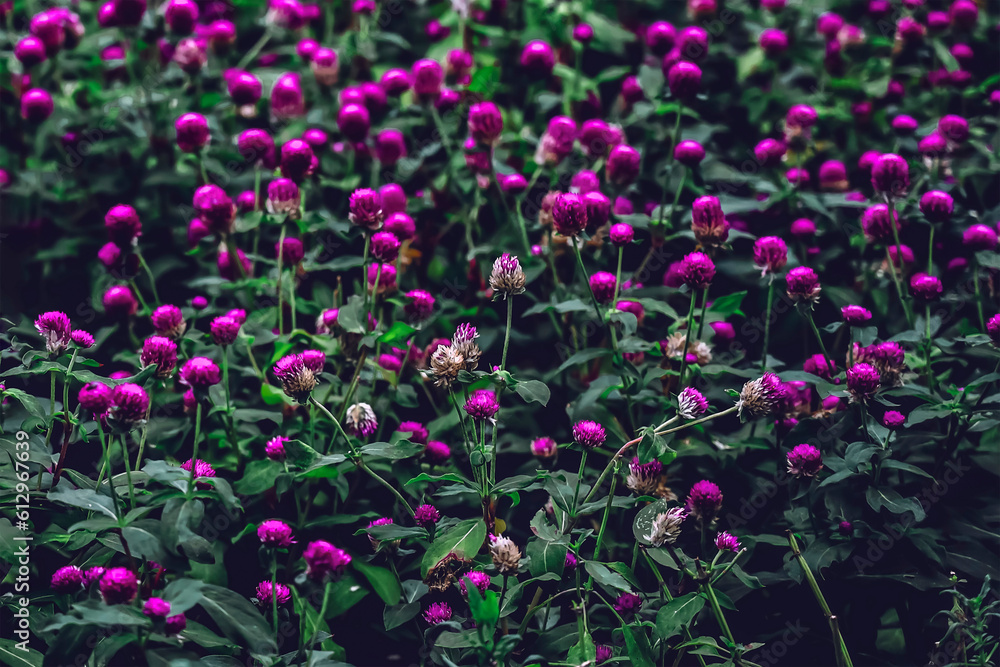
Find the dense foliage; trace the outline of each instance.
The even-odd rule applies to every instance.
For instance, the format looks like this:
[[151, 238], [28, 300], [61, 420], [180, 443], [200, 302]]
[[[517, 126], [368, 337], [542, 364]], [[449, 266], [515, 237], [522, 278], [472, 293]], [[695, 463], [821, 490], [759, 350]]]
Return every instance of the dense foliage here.
[[0, 550], [0, 658], [8, 665], [732, 665], [996, 665], [1000, 439], [1000, 158], [998, 8], [967, 0], [701, 0], [327, 1], [109, 0], [105, 3], [34, 0], [0, 5], [0, 195], [2, 202]]

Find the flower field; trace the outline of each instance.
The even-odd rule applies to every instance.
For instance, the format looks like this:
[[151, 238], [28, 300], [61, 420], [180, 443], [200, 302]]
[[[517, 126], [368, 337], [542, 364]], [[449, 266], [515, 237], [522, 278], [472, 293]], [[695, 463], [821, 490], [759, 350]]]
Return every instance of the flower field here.
[[372, 666], [988, 666], [1000, 663], [1000, 156], [1000, 6], [972, 0], [321, 0], [21, 0], [0, 4], [0, 657], [10, 667], [153, 665], [157, 667]]

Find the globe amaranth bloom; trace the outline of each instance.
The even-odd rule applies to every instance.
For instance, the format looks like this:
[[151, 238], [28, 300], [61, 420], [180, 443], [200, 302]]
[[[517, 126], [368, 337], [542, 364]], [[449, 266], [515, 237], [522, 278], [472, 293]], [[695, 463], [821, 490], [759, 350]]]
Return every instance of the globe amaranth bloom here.
[[542, 78], [551, 75], [554, 67], [556, 58], [552, 48], [548, 43], [540, 40], [533, 40], [524, 47], [520, 56], [520, 65], [532, 78]]
[[674, 159], [680, 163], [690, 168], [693, 168], [699, 165], [705, 157], [706, 153], [702, 145], [696, 141], [690, 140], [685, 140], [678, 143], [674, 151]]
[[786, 151], [786, 146], [782, 141], [771, 138], [766, 138], [759, 142], [754, 149], [754, 155], [756, 160], [761, 166], [768, 167], [775, 167], [781, 164], [782, 159]]
[[363, 141], [368, 134], [371, 125], [370, 114], [366, 107], [360, 104], [354, 103], [343, 105], [338, 113], [337, 122], [338, 127], [343, 135], [349, 140], [353, 142], [358, 142]]
[[698, 390], [691, 387], [686, 387], [678, 394], [678, 415], [685, 419], [694, 419], [704, 414], [707, 410], [709, 406], [707, 399]]
[[698, 243], [705, 247], [716, 247], [724, 243], [728, 238], [730, 226], [724, 215], [718, 198], [713, 196], [703, 196], [695, 200], [692, 205], [692, 223], [691, 228]]
[[192, 153], [198, 151], [208, 144], [210, 136], [207, 120], [200, 113], [185, 113], [175, 121], [176, 138], [178, 147], [182, 152]]
[[352, 560], [351, 556], [341, 549], [328, 542], [320, 540], [309, 543], [303, 553], [303, 558], [307, 565], [307, 577], [315, 581], [321, 581], [332, 576], [340, 576]]
[[380, 231], [372, 235], [370, 244], [372, 257], [381, 262], [394, 262], [397, 256], [400, 246], [400, 242], [396, 235], [389, 231]]
[[241, 327], [240, 322], [234, 318], [229, 316], [220, 316], [213, 319], [210, 325], [210, 329], [213, 340], [217, 345], [227, 346], [233, 344], [237, 337]]
[[213, 184], [207, 184], [197, 189], [192, 200], [193, 207], [201, 220], [214, 232], [224, 234], [232, 232], [236, 209], [235, 205], [222, 188]]
[[426, 529], [440, 521], [441, 516], [440, 512], [433, 505], [425, 504], [418, 507], [414, 513], [414, 522]]
[[299, 218], [301, 198], [299, 187], [292, 180], [285, 178], [279, 178], [268, 184], [266, 205], [267, 211], [273, 214], [287, 215], [293, 218]]
[[790, 450], [786, 457], [788, 472], [797, 477], [813, 477], [823, 468], [821, 451], [817, 448], [808, 444], [799, 444]]
[[558, 446], [554, 439], [543, 436], [532, 440], [530, 444], [530, 449], [533, 454], [540, 458], [552, 458], [558, 453]]
[[131, 383], [116, 385], [112, 391], [112, 404], [109, 412], [115, 420], [125, 425], [130, 426], [145, 420], [149, 406], [149, 396], [141, 386]]
[[282, 521], [278, 520], [265, 520], [258, 526], [257, 533], [259, 539], [262, 545], [274, 548], [286, 548], [295, 542], [292, 530], [290, 526]]
[[498, 536], [490, 546], [491, 555], [493, 563], [500, 573], [504, 575], [516, 574], [518, 568], [520, 563], [521, 553], [519, 549], [511, 539], [504, 536]]
[[40, 123], [50, 117], [54, 110], [54, 103], [52, 97], [46, 90], [35, 88], [27, 91], [21, 96], [21, 117], [27, 121], [33, 123]]
[[276, 598], [277, 604], [287, 604], [291, 599], [291, 591], [288, 586], [280, 583], [274, 584], [268, 580], [264, 580], [259, 583], [256, 588], [256, 600], [264, 609], [268, 609], [272, 608]]
[[285, 448], [285, 443], [289, 441], [289, 438], [282, 436], [277, 436], [267, 441], [265, 448], [265, 455], [271, 460], [280, 462], [285, 460], [287, 455]]
[[888, 410], [883, 415], [883, 425], [890, 430], [895, 430], [900, 428], [905, 424], [906, 418], [901, 412], [893, 410]]
[[890, 224], [889, 209], [886, 204], [876, 204], [866, 209], [862, 216], [861, 221], [865, 236], [870, 241], [886, 241], [894, 237], [893, 227], [894, 225], [897, 233], [901, 227], [901, 222], [897, 211], [893, 210], [892, 224]]
[[144, 368], [150, 365], [157, 365], [156, 376], [162, 378], [169, 377], [177, 366], [177, 345], [167, 337], [161, 336], [152, 336], [144, 340], [142, 349], [140, 353], [140, 365]]
[[880, 386], [880, 373], [874, 366], [868, 363], [861, 362], [856, 364], [847, 370], [846, 376], [848, 389], [856, 400], [861, 400], [872, 397], [878, 390]]
[[412, 442], [420, 444], [427, 444], [429, 433], [425, 426], [419, 422], [411, 421], [403, 421], [396, 430], [399, 432], [408, 434], [407, 439]]
[[905, 159], [896, 154], [888, 153], [879, 156], [872, 165], [871, 176], [872, 185], [876, 191], [891, 196], [898, 196], [904, 194], [909, 186], [909, 175], [908, 166]]
[[992, 228], [984, 224], [978, 223], [966, 229], [963, 233], [963, 245], [973, 251], [994, 250], [998, 244], [998, 239], [997, 232]]
[[326, 354], [319, 350], [312, 349], [304, 351], [301, 355], [304, 365], [316, 375], [321, 373], [326, 362]]
[[99, 588], [102, 598], [106, 604], [128, 604], [132, 602], [138, 593], [139, 582], [134, 572], [123, 567], [107, 569], [100, 581]]
[[634, 230], [632, 226], [626, 223], [617, 223], [612, 225], [609, 231], [609, 237], [612, 243], [620, 247], [630, 244], [634, 239]]
[[306, 401], [317, 383], [315, 373], [306, 366], [302, 354], [293, 354], [280, 358], [272, 370], [281, 383], [284, 393], [301, 403]]
[[423, 454], [428, 463], [432, 465], [443, 465], [450, 459], [451, 455], [450, 447], [446, 443], [439, 441], [431, 440], [426, 443], [426, 447]]
[[917, 273], [910, 279], [910, 290], [915, 299], [924, 302], [928, 302], [936, 299], [941, 296], [943, 289], [942, 283], [939, 278], [923, 273]]
[[109, 241], [122, 248], [133, 246], [141, 234], [142, 225], [136, 210], [131, 206], [120, 204], [110, 208], [105, 216], [105, 228], [108, 234]]
[[781, 238], [774, 236], [768, 236], [757, 239], [754, 244], [753, 253], [755, 265], [761, 268], [761, 274], [771, 273], [775, 273], [786, 265], [787, 261], [787, 245]]
[[300, 239], [293, 237], [286, 237], [279, 243], [275, 243], [275, 255], [281, 259], [282, 263], [285, 267], [296, 267], [302, 260], [304, 256], [304, 246]]
[[500, 408], [496, 395], [491, 390], [475, 390], [462, 408], [475, 420], [493, 422], [495, 416]]
[[112, 389], [107, 385], [96, 381], [85, 384], [80, 390], [78, 396], [78, 402], [84, 409], [89, 410], [95, 415], [101, 415], [108, 411], [112, 403]]
[[728, 532], [721, 532], [717, 534], [714, 542], [716, 547], [721, 551], [728, 551], [735, 552], [739, 550], [740, 546], [738, 539]]
[[638, 175], [641, 159], [640, 152], [631, 146], [624, 144], [615, 146], [608, 155], [606, 166], [606, 174], [609, 181], [614, 184], [622, 186], [632, 183]]
[[823, 354], [814, 354], [804, 361], [803, 366], [804, 371], [825, 379], [830, 380], [837, 372], [836, 366], [832, 361], [827, 359]]
[[170, 338], [177, 338], [181, 336], [186, 329], [186, 323], [183, 318], [183, 315], [179, 307], [169, 304], [165, 304], [155, 309], [150, 317], [153, 325], [158, 335]]
[[391, 232], [398, 238], [401, 243], [411, 239], [415, 236], [416, 232], [415, 224], [411, 216], [402, 211], [388, 212], [388, 205], [385, 195], [383, 195], [383, 207], [387, 214], [384, 224], [385, 231]]
[[954, 209], [954, 200], [950, 194], [936, 190], [932, 190], [922, 194], [919, 204], [919, 208], [922, 214], [931, 222], [947, 222], [952, 216]]
[[965, 142], [969, 135], [969, 126], [967, 120], [957, 115], [945, 115], [938, 121], [937, 131], [949, 142], [955, 144], [960, 144]]
[[593, 449], [604, 444], [606, 437], [605, 429], [598, 423], [590, 420], [582, 420], [574, 424], [572, 428], [572, 433], [574, 442], [588, 449]]
[[[216, 478], [216, 472], [210, 464], [201, 459], [194, 460], [189, 459], [180, 466], [185, 471], [193, 472], [193, 476], [196, 480], [200, 478]], [[203, 490], [211, 488], [210, 484], [202, 482], [196, 482], [196, 488]]]
[[452, 610], [449, 604], [445, 602], [436, 602], [429, 605], [422, 616], [427, 623], [431, 625], [437, 625], [449, 621], [452, 617]]
[[517, 295], [524, 292], [526, 279], [517, 257], [504, 252], [499, 258], [495, 259], [489, 280], [490, 286], [493, 290], [495, 295], [505, 299], [509, 296]]
[[489, 575], [482, 571], [476, 570], [472, 570], [463, 575], [459, 580], [459, 589], [464, 598], [468, 596], [468, 590], [467, 583], [471, 583], [478, 590], [481, 595], [485, 594], [491, 583]]
[[604, 271], [600, 271], [593, 274], [589, 280], [589, 286], [597, 302], [601, 304], [609, 304], [614, 298], [616, 287], [616, 278], [614, 274]]
[[678, 267], [679, 274], [684, 284], [693, 289], [706, 287], [711, 283], [716, 271], [714, 263], [706, 254], [699, 252], [694, 252], [685, 256]]
[[68, 346], [72, 339], [72, 332], [69, 318], [65, 313], [58, 311], [50, 311], [41, 314], [35, 321], [34, 325], [39, 334], [44, 338], [47, 351], [51, 354], [56, 355], [61, 354]]
[[706, 523], [712, 521], [718, 513], [722, 506], [723, 496], [718, 486], [709, 480], [702, 480], [693, 485], [686, 501], [686, 508], [692, 516]]
[[156, 620], [165, 620], [169, 615], [171, 607], [170, 602], [158, 597], [151, 597], [145, 601], [143, 608], [143, 614]]
[[814, 302], [818, 301], [821, 290], [818, 277], [814, 270], [808, 267], [801, 266], [793, 268], [789, 271], [786, 277], [787, 287], [787, 291], [789, 298], [798, 303], [803, 302]]
[[292, 139], [284, 144], [281, 149], [280, 164], [282, 176], [300, 184], [305, 177], [312, 173], [317, 160], [311, 146], [306, 142], [300, 139]]
[[503, 129], [503, 119], [499, 109], [493, 102], [485, 101], [473, 104], [469, 107], [468, 124], [470, 134], [477, 143], [493, 146], [498, 141]]
[[861, 306], [855, 305], [842, 306], [841, 313], [843, 318], [846, 323], [850, 325], [857, 326], [863, 325], [872, 319], [872, 313], [867, 309]]
[[374, 412], [369, 404], [365, 403], [357, 403], [350, 406], [345, 415], [344, 422], [345, 428], [349, 434], [364, 438], [366, 438], [374, 434], [377, 429], [378, 423]]
[[641, 596], [630, 592], [622, 592], [615, 601], [614, 608], [619, 614], [626, 615], [633, 615], [639, 611], [643, 602]]
[[214, 361], [205, 357], [193, 357], [184, 364], [179, 373], [179, 379], [181, 383], [196, 390], [204, 390], [213, 385], [218, 384], [221, 380], [221, 373], [219, 368]]
[[673, 96], [683, 100], [688, 100], [694, 97], [701, 90], [702, 71], [700, 67], [694, 63], [682, 60], [672, 65], [666, 73], [668, 86]]
[[781, 381], [774, 373], [765, 372], [761, 377], [747, 382], [742, 389], [737, 404], [739, 414], [742, 420], [745, 413], [751, 417], [757, 417], [775, 414], [781, 405], [784, 395]]
[[626, 487], [641, 496], [646, 495], [652, 495], [657, 489], [659, 482], [659, 478], [663, 470], [662, 464], [657, 460], [653, 460], [645, 464], [641, 463], [637, 457], [634, 457], [629, 465], [629, 470], [626, 480]]
[[383, 130], [376, 135], [374, 149], [377, 160], [382, 164], [386, 166], [392, 166], [407, 155], [405, 137], [401, 131], [391, 128]]
[[83, 588], [86, 579], [85, 574], [80, 568], [74, 565], [69, 565], [57, 569], [52, 576], [51, 581], [51, 588], [58, 593], [73, 593]]
[[354, 191], [349, 198], [349, 219], [351, 223], [372, 231], [380, 229], [384, 221], [384, 216], [381, 204], [381, 200], [378, 192], [368, 188], [363, 188]]
[[581, 195], [573, 193], [559, 193], [552, 206], [551, 212], [553, 224], [557, 232], [565, 236], [576, 236], [586, 228], [588, 222], [586, 205]]
[[992, 342], [995, 346], [1000, 346], [1000, 313], [992, 316], [986, 323], [987, 333], [990, 337]]

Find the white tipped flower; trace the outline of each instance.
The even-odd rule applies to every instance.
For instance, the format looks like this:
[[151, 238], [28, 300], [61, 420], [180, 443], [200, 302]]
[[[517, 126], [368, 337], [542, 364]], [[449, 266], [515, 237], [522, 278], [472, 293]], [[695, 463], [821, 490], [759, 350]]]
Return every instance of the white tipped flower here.
[[698, 390], [688, 387], [681, 391], [678, 397], [679, 406], [678, 413], [681, 417], [688, 420], [697, 418], [706, 412], [708, 408], [708, 403], [704, 396]]
[[655, 547], [660, 547], [666, 544], [673, 544], [677, 539], [681, 530], [680, 525], [687, 516], [686, 510], [682, 507], [676, 507], [656, 516], [651, 525], [651, 531], [649, 535], [643, 535], [644, 539], [648, 541]]
[[497, 537], [491, 546], [491, 554], [493, 562], [501, 574], [507, 575], [516, 573], [521, 559], [521, 553], [519, 549], [513, 541], [506, 537]]
[[508, 253], [504, 253], [494, 261], [492, 272], [490, 276], [490, 285], [497, 296], [501, 296], [505, 299], [509, 296], [517, 295], [525, 292], [525, 275], [519, 263], [518, 258]]

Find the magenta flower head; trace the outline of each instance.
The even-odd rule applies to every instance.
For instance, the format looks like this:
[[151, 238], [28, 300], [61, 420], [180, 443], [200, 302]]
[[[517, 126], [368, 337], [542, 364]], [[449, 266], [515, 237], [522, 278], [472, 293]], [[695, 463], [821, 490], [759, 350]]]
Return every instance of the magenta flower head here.
[[285, 460], [287, 456], [285, 444], [290, 439], [284, 436], [283, 436], [277, 436], [267, 441], [265, 448], [265, 454], [268, 459], [280, 462]]
[[577, 134], [577, 126], [574, 120], [566, 116], [554, 116], [549, 122], [546, 129], [541, 138], [535, 156], [536, 162], [552, 164], [558, 164], [571, 153]]
[[363, 141], [368, 134], [371, 125], [370, 114], [367, 108], [360, 104], [352, 103], [343, 105], [338, 113], [337, 122], [338, 128], [345, 137], [351, 141], [356, 142]]
[[337, 53], [334, 49], [323, 47], [319, 47], [313, 53], [310, 60], [310, 68], [317, 83], [321, 86], [327, 87], [335, 84], [339, 78], [339, 59]]
[[272, 581], [264, 580], [257, 585], [255, 593], [257, 602], [265, 609], [271, 609], [276, 601], [279, 605], [288, 603], [291, 599], [291, 592], [288, 586], [280, 583], [272, 584]]
[[871, 172], [871, 181], [875, 191], [891, 196], [899, 196], [905, 193], [909, 185], [909, 175], [908, 166], [905, 159], [896, 154], [888, 153], [879, 156], [873, 164]]
[[828, 380], [832, 378], [837, 372], [836, 365], [822, 354], [815, 354], [806, 359], [802, 366], [804, 371]]
[[605, 304], [610, 303], [614, 298], [616, 287], [616, 280], [615, 275], [609, 272], [599, 271], [591, 276], [589, 282], [590, 288], [594, 296], [598, 303]]
[[303, 553], [303, 557], [307, 565], [307, 577], [315, 581], [322, 581], [328, 578], [342, 574], [351, 561], [351, 556], [344, 551], [325, 541], [315, 541], [308, 544]]
[[798, 303], [805, 302], [815, 302], [819, 300], [821, 289], [818, 277], [814, 270], [808, 267], [801, 266], [791, 269], [788, 273], [786, 277], [788, 296], [794, 301]]
[[110, 413], [115, 420], [126, 426], [130, 427], [145, 420], [150, 404], [148, 395], [142, 387], [133, 383], [126, 383], [115, 386], [112, 392], [112, 402]]
[[297, 30], [305, 26], [306, 20], [303, 6], [296, 0], [270, 0], [266, 17], [267, 23], [289, 30]]
[[217, 265], [220, 276], [225, 279], [230, 281], [240, 277], [241, 267], [243, 272], [249, 277], [252, 273], [252, 263], [243, 250], [237, 249], [237, 256], [235, 262], [225, 247], [220, 247], [217, 261]]
[[626, 144], [615, 145], [609, 154], [606, 165], [606, 172], [608, 180], [617, 185], [627, 185], [633, 182], [638, 176], [641, 158], [638, 150]]
[[866, 209], [862, 215], [861, 222], [866, 238], [871, 241], [885, 241], [894, 237], [893, 226], [895, 226], [897, 231], [902, 227], [897, 212], [893, 211], [893, 224], [890, 223], [888, 204], [876, 204]]
[[478, 390], [473, 392], [463, 407], [463, 408], [474, 420], [481, 421], [488, 421], [492, 424], [495, 416], [500, 408], [496, 395], [491, 390]]
[[351, 223], [372, 231], [380, 229], [384, 221], [384, 214], [381, 204], [381, 199], [377, 191], [365, 187], [354, 191], [349, 198], [349, 219]]
[[557, 454], [558, 450], [557, 442], [549, 437], [540, 437], [531, 441], [530, 446], [532, 454], [540, 458], [552, 458]]
[[554, 68], [556, 59], [552, 47], [546, 42], [539, 40], [533, 40], [526, 45], [520, 54], [520, 65], [531, 78], [542, 78], [550, 76]]
[[259, 165], [272, 168], [277, 164], [274, 140], [267, 131], [260, 129], [249, 129], [242, 132], [237, 139], [237, 150], [246, 161]]
[[952, 196], [942, 191], [932, 190], [923, 194], [919, 203], [920, 212], [931, 222], [947, 222], [952, 216], [954, 209], [954, 202]]
[[429, 435], [428, 431], [424, 425], [418, 422], [412, 421], [403, 421], [396, 430], [400, 432], [409, 434], [407, 438], [409, 441], [426, 445], [428, 440]]
[[92, 334], [83, 330], [73, 330], [70, 337], [74, 344], [83, 349], [91, 347], [95, 344], [95, 340]]
[[858, 363], [847, 370], [847, 387], [856, 400], [862, 400], [874, 396], [880, 386], [880, 376], [878, 370], [870, 364], [866, 363]]
[[273, 214], [287, 215], [294, 219], [299, 217], [301, 197], [299, 188], [292, 180], [285, 178], [278, 178], [268, 184], [266, 205], [267, 211]]
[[436, 602], [429, 605], [422, 615], [425, 621], [430, 625], [437, 625], [449, 621], [452, 617], [452, 610], [449, 604], [445, 602]]
[[389, 203], [385, 196], [382, 194], [383, 210], [387, 215], [385, 220], [383, 229], [394, 234], [398, 238], [401, 243], [411, 239], [415, 236], [416, 230], [414, 221], [409, 215], [402, 211], [389, 212]]
[[123, 567], [107, 569], [100, 581], [99, 587], [101, 596], [106, 604], [128, 604], [132, 602], [138, 593], [139, 582], [134, 572]]
[[284, 144], [281, 149], [280, 166], [282, 175], [297, 183], [301, 183], [305, 177], [312, 173], [316, 159], [314, 152], [309, 144], [301, 139], [292, 139]]
[[770, 28], [762, 31], [759, 37], [759, 43], [763, 51], [769, 56], [776, 56], [785, 52], [788, 47], [788, 36], [784, 31], [774, 28]]
[[387, 231], [380, 231], [372, 235], [370, 244], [372, 256], [376, 259], [383, 262], [394, 262], [399, 253], [400, 242], [396, 236], [391, 232]]
[[326, 362], [326, 354], [319, 350], [312, 349], [306, 350], [301, 354], [305, 366], [315, 374], [318, 375], [322, 372]]
[[22, 64], [25, 70], [28, 70], [32, 67], [43, 62], [47, 59], [45, 44], [41, 39], [33, 36], [28, 36], [19, 40], [15, 46], [14, 51], [14, 55]]
[[588, 228], [593, 229], [600, 227], [607, 223], [610, 216], [611, 208], [611, 202], [609, 198], [601, 192], [595, 191], [587, 192], [582, 195], [583, 200], [587, 210], [587, 220]]
[[924, 302], [934, 301], [942, 295], [943, 287], [939, 278], [923, 273], [918, 273], [913, 276], [910, 281], [910, 290], [915, 299]]
[[592, 26], [586, 23], [580, 23], [574, 27], [572, 35], [574, 40], [582, 43], [583, 44], [587, 44], [594, 38], [594, 30]]
[[781, 238], [772, 236], [758, 238], [754, 245], [753, 251], [755, 264], [761, 269], [762, 275], [769, 273], [775, 273], [786, 265], [787, 261], [787, 245]]
[[286, 394], [301, 403], [306, 401], [317, 383], [315, 373], [306, 366], [302, 354], [293, 354], [280, 358], [271, 369], [282, 384], [283, 390]]
[[383, 130], [376, 135], [374, 148], [376, 157], [379, 162], [384, 165], [389, 166], [395, 165], [401, 158], [406, 157], [407, 153], [405, 138], [401, 131], [390, 128]]
[[209, 228], [218, 233], [225, 234], [231, 233], [235, 216], [235, 206], [230, 198], [222, 188], [213, 184], [209, 184], [201, 187], [196, 190], [192, 201], [193, 207], [201, 220], [207, 224]]
[[169, 304], [165, 304], [154, 310], [150, 317], [152, 324], [158, 335], [170, 338], [177, 338], [181, 336], [186, 329], [186, 323], [183, 318], [183, 315], [179, 307]]
[[265, 520], [258, 526], [257, 533], [259, 539], [262, 545], [274, 548], [287, 548], [296, 541], [293, 538], [293, 532], [290, 526], [282, 521], [278, 520]]
[[441, 518], [440, 512], [433, 506], [429, 504], [424, 504], [415, 509], [414, 516], [414, 520], [417, 525], [425, 528], [429, 528], [438, 522]]
[[786, 115], [785, 123], [787, 127], [802, 129], [808, 129], [814, 126], [818, 119], [818, 116], [814, 108], [808, 105], [800, 104], [791, 107]]
[[61, 354], [68, 346], [71, 341], [71, 326], [69, 317], [65, 313], [58, 311], [49, 311], [40, 315], [34, 322], [35, 328], [45, 341], [46, 349], [50, 354], [55, 355]]
[[35, 88], [27, 91], [21, 96], [21, 114], [22, 118], [31, 123], [40, 123], [47, 119], [54, 112], [54, 102], [47, 90]]
[[143, 608], [143, 614], [155, 620], [165, 620], [169, 614], [171, 606], [169, 602], [159, 597], [152, 597], [145, 601]]
[[374, 434], [378, 427], [378, 423], [374, 412], [369, 404], [365, 403], [357, 403], [350, 406], [345, 415], [344, 422], [345, 428], [349, 434], [364, 438], [366, 438]]
[[506, 300], [509, 296], [519, 295], [525, 291], [525, 276], [517, 257], [504, 252], [500, 257], [495, 259], [489, 279], [489, 284], [494, 293], [494, 299], [501, 297]]
[[576, 236], [586, 228], [587, 222], [587, 210], [585, 202], [580, 195], [572, 193], [559, 193], [553, 204], [551, 213], [554, 226], [557, 232], [565, 236]]
[[676, 44], [676, 30], [673, 25], [665, 21], [656, 21], [646, 29], [645, 38], [646, 45], [655, 56], [661, 57], [667, 54]]
[[847, 324], [854, 326], [859, 326], [863, 325], [872, 319], [872, 313], [867, 309], [857, 305], [849, 305], [843, 307], [841, 310], [842, 317]]
[[437, 61], [429, 59], [420, 59], [412, 66], [410, 76], [413, 90], [419, 100], [423, 102], [434, 102], [440, 94], [444, 76], [443, 68]]
[[58, 593], [73, 593], [83, 588], [86, 577], [84, 572], [78, 567], [74, 565], [68, 565], [60, 568], [53, 573], [51, 580], [51, 588]]
[[152, 336], [144, 340], [140, 356], [140, 363], [143, 368], [152, 365], [157, 365], [156, 375], [160, 378], [165, 378], [170, 376], [176, 367], [177, 361], [177, 345], [169, 338], [162, 336]]
[[756, 161], [765, 167], [775, 167], [781, 164], [782, 159], [786, 151], [786, 147], [783, 142], [772, 138], [766, 138], [758, 143], [754, 149], [754, 154]]
[[433, 313], [436, 299], [430, 293], [424, 290], [412, 290], [405, 295], [409, 300], [404, 307], [404, 312], [414, 321], [418, 322], [428, 319]]
[[[193, 471], [193, 475], [196, 480], [200, 478], [216, 478], [216, 472], [210, 464], [201, 459], [194, 460], [189, 459], [181, 465], [181, 469], [191, 472]], [[210, 484], [203, 482], [196, 482], [196, 488], [206, 490], [211, 488]]]
[[678, 394], [678, 415], [685, 419], [694, 419], [704, 414], [707, 410], [709, 406], [707, 399], [703, 396], [701, 392], [691, 387], [686, 387]]
[[193, 0], [171, 0], [167, 3], [164, 15], [165, 22], [171, 31], [180, 35], [187, 35], [192, 32], [199, 17], [199, 12], [197, 3]]
[[444, 442], [431, 440], [427, 442], [424, 456], [431, 465], [443, 465], [450, 459], [451, 455], [450, 447]]
[[714, 333], [714, 340], [717, 344], [726, 345], [730, 344], [735, 338], [736, 335], [735, 328], [731, 323], [725, 322], [711, 322], [710, 325]]
[[1000, 312], [989, 319], [986, 324], [987, 332], [991, 339], [992, 343], [996, 346], [1000, 347]]
[[593, 449], [604, 444], [606, 437], [605, 429], [601, 425], [596, 422], [588, 420], [582, 420], [573, 425], [572, 432], [574, 442], [583, 447], [589, 449]]
[[126, 205], [116, 205], [111, 208], [105, 216], [105, 227], [110, 241], [123, 248], [135, 245], [138, 238], [141, 234], [142, 225], [138, 215], [133, 207]]
[[963, 245], [973, 251], [994, 250], [998, 244], [998, 239], [997, 232], [992, 228], [984, 224], [973, 224], [963, 232]]
[[742, 421], [745, 413], [751, 417], [769, 416], [776, 413], [783, 403], [785, 396], [782, 382], [775, 373], [765, 372], [761, 377], [747, 382], [742, 389], [737, 403], [738, 411]]
[[112, 389], [108, 386], [102, 383], [96, 381], [85, 384], [80, 390], [78, 396], [79, 403], [84, 409], [89, 410], [95, 415], [102, 415], [107, 412], [112, 403]]
[[705, 156], [705, 151], [701, 144], [692, 140], [686, 140], [678, 143], [674, 151], [674, 159], [689, 168], [693, 168], [699, 165]]
[[685, 256], [680, 263], [679, 272], [684, 284], [693, 289], [706, 287], [711, 283], [716, 271], [714, 263], [706, 254], [699, 252], [694, 252]]
[[790, 450], [786, 458], [788, 472], [796, 477], [813, 477], [823, 468], [821, 451], [812, 445], [806, 444], [799, 444]]
[[234, 318], [229, 316], [221, 316], [213, 319], [210, 325], [210, 329], [213, 340], [217, 345], [227, 346], [233, 344], [237, 337], [241, 327], [241, 323]]
[[720, 202], [716, 196], [701, 196], [692, 203], [692, 231], [699, 244], [706, 247], [715, 247], [724, 243], [728, 239], [730, 224], [725, 218]]
[[890, 410], [884, 413], [883, 418], [883, 425], [890, 430], [896, 430], [902, 427], [905, 423], [906, 417], [900, 411]]
[[688, 100], [694, 97], [701, 90], [702, 70], [698, 65], [684, 60], [674, 63], [667, 73], [668, 86], [673, 96], [683, 100]]
[[192, 153], [198, 151], [208, 144], [210, 136], [207, 120], [199, 113], [186, 113], [179, 117], [175, 123], [176, 136], [178, 148], [183, 152]]
[[710, 523], [718, 513], [722, 506], [723, 500], [723, 495], [719, 487], [713, 482], [706, 480], [702, 480], [693, 485], [686, 501], [686, 507], [690, 514], [704, 523]]
[[626, 223], [617, 223], [612, 225], [609, 231], [609, 237], [613, 244], [620, 247], [630, 244], [634, 239], [634, 230], [632, 226]]
[[617, 612], [624, 616], [631, 616], [637, 613], [640, 609], [643, 603], [641, 596], [631, 592], [622, 592], [615, 601], [614, 607]]
[[721, 532], [717, 534], [714, 542], [716, 547], [721, 551], [728, 551], [735, 552], [739, 550], [740, 546], [738, 539], [728, 532]]
[[301, 262], [304, 256], [304, 248], [301, 240], [293, 237], [287, 237], [279, 244], [275, 244], [275, 255], [281, 257], [282, 263], [286, 266], [296, 267]]
[[489, 575], [482, 571], [477, 570], [473, 570], [468, 572], [460, 578], [459, 583], [460, 591], [463, 597], [468, 597], [467, 581], [479, 591], [482, 596], [489, 587], [491, 582]]
[[103, 294], [103, 306], [107, 315], [114, 318], [124, 317], [135, 314], [138, 308], [138, 303], [130, 288], [125, 286], [112, 286]]
[[941, 118], [938, 123], [937, 130], [947, 141], [957, 145], [965, 142], [969, 135], [969, 126], [967, 120], [957, 115], [946, 115]]
[[826, 191], [842, 192], [847, 190], [849, 186], [846, 165], [842, 162], [838, 160], [828, 160], [821, 164], [819, 171], [819, 182], [820, 188]]
[[204, 391], [210, 386], [217, 384], [221, 381], [221, 371], [214, 361], [205, 357], [193, 357], [184, 364], [179, 373], [179, 379], [182, 384], [190, 387], [196, 391]]
[[395, 68], [390, 69], [383, 73], [379, 81], [379, 84], [388, 96], [397, 97], [410, 88], [409, 74], [404, 70]]
[[925, 158], [929, 158], [936, 159], [942, 156], [948, 149], [948, 143], [944, 136], [938, 132], [933, 133], [921, 139], [918, 143], [918, 150], [923, 154]]
[[470, 134], [477, 143], [493, 146], [498, 141], [503, 129], [503, 121], [500, 109], [492, 102], [486, 101], [471, 105], [469, 109], [468, 124]]

